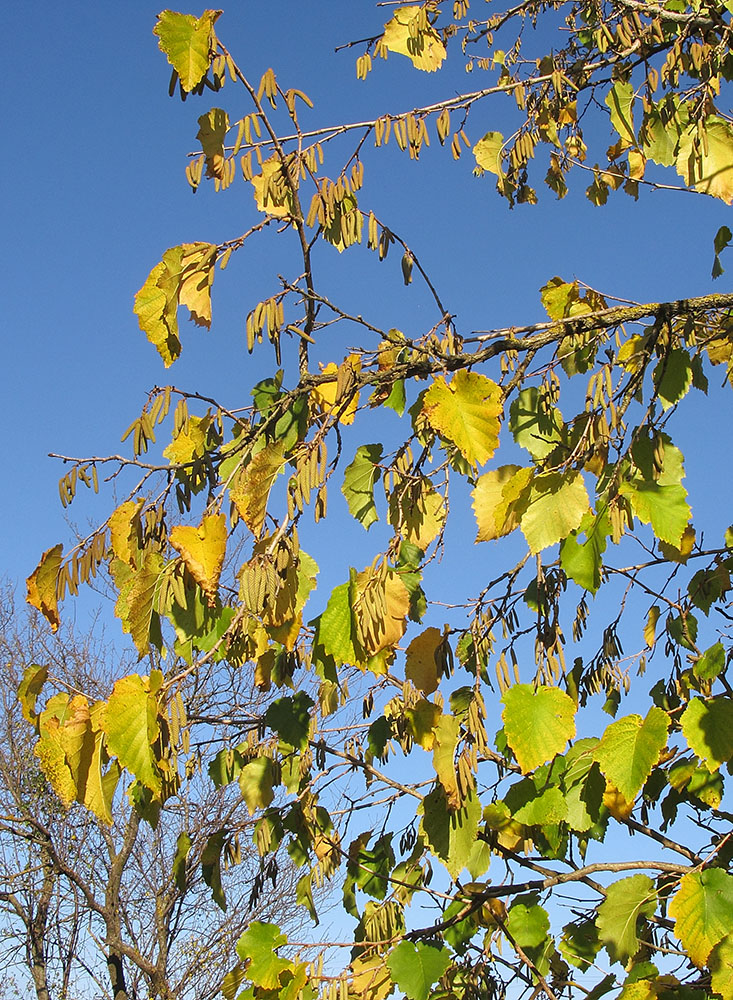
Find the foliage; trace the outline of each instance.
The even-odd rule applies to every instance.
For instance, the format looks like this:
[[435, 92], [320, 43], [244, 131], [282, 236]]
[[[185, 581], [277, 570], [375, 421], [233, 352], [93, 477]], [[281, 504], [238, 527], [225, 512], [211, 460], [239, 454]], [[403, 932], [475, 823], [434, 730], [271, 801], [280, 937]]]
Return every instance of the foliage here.
[[[300, 124], [310, 99], [269, 71], [255, 84], [218, 37], [218, 12], [161, 14], [155, 31], [182, 97], [237, 84], [249, 105], [238, 122], [217, 106], [203, 113], [185, 175], [194, 192], [207, 179], [222, 192], [241, 174], [252, 193], [247, 230], [224, 243], [191, 242], [166, 250], [134, 299], [140, 327], [169, 367], [180, 356], [179, 305], [198, 326], [211, 327], [214, 276], [267, 226], [300, 251], [297, 277], [278, 276], [265, 299], [248, 304], [247, 348], [270, 342], [278, 369], [231, 406], [170, 386], [154, 389], [131, 427], [132, 457], [73, 459], [60, 490], [69, 503], [81, 482], [96, 489], [101, 465], [138, 473], [129, 496], [65, 557], [59, 544], [46, 552], [28, 581], [28, 598], [56, 629], [63, 596], [106, 567], [116, 593], [116, 614], [150, 668], [120, 677], [103, 700], [61, 690], [49, 697], [41, 667], [25, 677], [20, 694], [24, 715], [37, 726], [36, 756], [61, 801], [78, 800], [107, 823], [125, 774], [137, 812], [148, 820], [177, 794], [195, 743], [216, 786], [239, 786], [263, 860], [284, 846], [299, 872], [298, 901], [317, 923], [316, 887], [341, 885], [349, 952], [335, 957], [317, 940], [291, 945], [277, 924], [254, 922], [240, 939], [222, 992], [249, 1000], [384, 999], [396, 988], [413, 1000], [501, 995], [508, 980], [557, 998], [623, 987], [623, 996], [687, 998], [691, 988], [733, 999], [731, 843], [723, 789], [733, 756], [728, 631], [733, 531], [704, 543], [687, 496], [684, 459], [673, 434], [717, 365], [733, 383], [733, 295], [725, 293], [638, 304], [612, 300], [581, 283], [550, 276], [540, 293], [548, 321], [481, 332], [462, 329], [413, 249], [369, 209], [365, 176], [389, 141], [418, 161], [433, 133], [457, 161], [472, 147], [474, 172], [512, 205], [536, 203], [535, 174], [562, 200], [576, 175], [590, 172], [587, 198], [600, 207], [617, 191], [636, 199], [647, 189], [675, 186], [733, 204], [733, 126], [721, 106], [733, 75], [730, 8], [723, 2], [553, 4], [532, 0], [476, 20], [467, 0], [428, 0], [394, 9], [386, 25], [361, 45], [356, 75], [366, 79], [377, 58], [407, 59], [417, 71], [445, 76], [445, 99], [405, 112], [326, 128]], [[316, 261], [362, 243], [382, 260], [399, 246], [403, 282], [423, 281], [434, 312], [423, 330], [383, 329], [316, 285]], [[317, 589], [318, 565], [301, 547], [310, 512], [337, 537], [345, 528], [326, 507], [335, 485], [380, 550], [366, 568], [345, 567], [337, 586]], [[482, 590], [434, 624], [441, 582], [431, 563], [469, 516], [469, 492], [489, 571]], [[204, 877], [223, 908], [222, 860], [233, 850], [227, 823], [211, 834], [201, 860]], [[226, 670], [244, 678], [264, 696], [261, 707], [227, 697]], [[605, 725], [594, 710], [597, 694], [614, 717], [630, 688], [633, 667], [653, 681], [634, 680], [632, 709]], [[480, 90], [458, 93], [451, 68], [462, 62], [488, 79]], [[492, 97], [517, 105], [510, 136], [491, 126]], [[359, 333], [360, 345], [347, 354], [334, 346], [333, 327]], [[605, 120], [613, 142], [595, 163], [590, 151]], [[619, 841], [625, 830], [639, 835], [640, 857], [631, 861]], [[558, 916], [557, 895], [574, 891], [572, 921]], [[722, 226], [714, 240], [717, 275], [730, 230]], [[191, 687], [210, 701], [195, 716], [186, 704]], [[163, 427], [168, 445], [147, 457]]]

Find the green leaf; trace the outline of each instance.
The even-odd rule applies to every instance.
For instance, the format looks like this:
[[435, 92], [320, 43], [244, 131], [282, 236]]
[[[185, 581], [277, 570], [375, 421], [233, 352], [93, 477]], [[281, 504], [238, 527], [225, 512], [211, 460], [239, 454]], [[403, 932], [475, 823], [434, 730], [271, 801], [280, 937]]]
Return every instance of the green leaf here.
[[344, 480], [341, 488], [352, 515], [367, 529], [379, 519], [374, 498], [374, 487], [381, 474], [378, 464], [382, 457], [382, 444], [371, 444], [358, 447], [354, 460], [344, 471]]
[[183, 831], [178, 837], [176, 843], [176, 849], [172, 864], [172, 872], [175, 883], [180, 892], [184, 892], [186, 887], [186, 862], [193, 843], [190, 835], [187, 831]]
[[559, 689], [542, 685], [535, 689], [532, 685], [520, 684], [506, 690], [502, 698], [505, 707], [502, 715], [507, 741], [515, 755], [524, 775], [555, 757], [575, 735], [575, 704], [567, 694]]
[[656, 891], [653, 881], [645, 874], [638, 874], [614, 883], [607, 888], [605, 898], [598, 908], [597, 926], [600, 938], [607, 950], [612, 961], [624, 962], [635, 955], [639, 949], [638, 924], [639, 918], [652, 916], [656, 909]]
[[247, 963], [247, 978], [255, 985], [267, 990], [277, 989], [280, 985], [280, 977], [281, 973], [294, 967], [292, 962], [277, 955], [277, 949], [287, 943], [287, 939], [277, 925], [258, 921], [253, 921], [239, 939], [236, 946], [237, 954], [242, 961]]
[[335, 588], [330, 596], [325, 610], [318, 620], [318, 644], [322, 646], [325, 653], [333, 657], [337, 664], [355, 665], [359, 661], [354, 642], [355, 636], [350, 595], [352, 583], [345, 583]]
[[546, 910], [538, 904], [536, 894], [532, 893], [522, 896], [518, 896], [509, 909], [505, 923], [507, 930], [521, 948], [532, 948], [540, 946], [546, 938], [550, 928], [550, 922]]
[[730, 933], [733, 922], [733, 877], [720, 868], [712, 867], [701, 871], [689, 872], [682, 877], [679, 889], [669, 903], [668, 911], [671, 918], [675, 920], [675, 933], [695, 966], [701, 967], [706, 963], [713, 947]]
[[191, 92], [200, 84], [207, 72], [216, 46], [216, 39], [213, 26], [221, 11], [207, 10], [198, 18], [192, 15], [166, 10], [158, 15], [158, 21], [153, 30], [159, 39], [159, 47], [178, 74], [184, 92]]
[[609, 91], [604, 101], [610, 110], [611, 123], [620, 137], [624, 147], [633, 146], [636, 142], [633, 119], [634, 88], [629, 82], [617, 81]]
[[314, 705], [313, 701], [304, 691], [299, 691], [292, 697], [284, 697], [273, 702], [268, 708], [264, 716], [265, 723], [277, 732], [282, 741], [299, 750], [304, 750], [308, 745], [311, 717], [310, 711]]
[[717, 642], [703, 653], [698, 659], [693, 662], [693, 673], [698, 679], [705, 680], [711, 680], [718, 676], [723, 670], [725, 666], [726, 656], [725, 649], [721, 642]]
[[593, 755], [606, 779], [619, 790], [627, 802], [632, 802], [650, 774], [666, 744], [670, 719], [666, 712], [657, 707], [651, 707], [645, 719], [636, 714], [624, 717], [610, 724], [594, 751]]
[[657, 538], [679, 548], [691, 514], [686, 498], [687, 494], [681, 483], [684, 474], [683, 455], [671, 442], [667, 435], [662, 435], [662, 467], [658, 472], [655, 465], [654, 445], [648, 437], [642, 437], [636, 442], [633, 453], [635, 469], [621, 485], [618, 492], [629, 499], [634, 514], [643, 522], [651, 525]]
[[491, 131], [486, 133], [482, 139], [477, 142], [473, 148], [473, 153], [479, 168], [501, 177], [503, 173], [501, 162], [501, 151], [504, 144], [504, 138], [501, 132]]
[[[590, 513], [585, 516], [578, 530], [572, 532], [560, 544], [560, 563], [567, 576], [580, 586], [594, 594], [598, 591], [602, 581], [602, 556], [606, 549], [607, 537], [612, 531], [606, 508], [595, 517]], [[581, 531], [585, 532], [585, 540], [580, 542], [579, 537]]]
[[593, 964], [601, 945], [595, 920], [591, 919], [565, 925], [559, 945], [560, 952], [567, 961], [577, 968], [587, 972]]
[[478, 879], [489, 870], [492, 851], [490, 846], [484, 839], [479, 839], [474, 842], [468, 859], [465, 866], [472, 879]]
[[392, 834], [386, 834], [378, 839], [371, 849], [365, 847], [361, 841], [368, 841], [371, 835], [367, 832], [355, 840], [350, 846], [347, 873], [355, 885], [373, 897], [380, 900], [384, 899], [390, 886], [389, 876], [395, 864], [395, 856], [391, 844]]
[[242, 769], [237, 780], [251, 817], [259, 809], [266, 808], [272, 801], [274, 797], [273, 787], [275, 780], [272, 760], [268, 757], [258, 757], [246, 764]]
[[390, 954], [386, 963], [396, 984], [410, 1000], [427, 1000], [433, 984], [437, 982], [451, 963], [450, 953], [444, 948], [438, 948], [418, 942], [403, 940]]
[[713, 772], [733, 757], [733, 699], [723, 696], [719, 696], [708, 701], [696, 697], [690, 701], [680, 719], [683, 734], [693, 752], [704, 762], [709, 771]]
[[201, 856], [202, 875], [205, 882], [212, 891], [212, 897], [222, 911], [226, 911], [227, 906], [221, 880], [221, 854], [227, 834], [226, 829], [220, 829], [208, 837]]
[[531, 798], [520, 807], [515, 809], [510, 790], [505, 797], [506, 804], [510, 809], [514, 820], [526, 826], [538, 826], [555, 825], [567, 819], [568, 807], [563, 793], [558, 787], [550, 787]]
[[456, 446], [463, 456], [471, 465], [484, 464], [494, 453], [497, 446], [502, 408], [502, 393], [497, 384], [480, 374], [459, 370], [448, 384], [443, 377], [437, 377], [424, 395], [422, 411], [428, 422], [439, 435]]
[[590, 506], [587, 491], [581, 474], [577, 472], [566, 474], [552, 472], [535, 476], [532, 481], [526, 508], [520, 519], [520, 527], [530, 547], [530, 551], [535, 554], [563, 539], [579, 527]]
[[656, 367], [653, 374], [653, 380], [663, 407], [665, 411], [677, 403], [688, 391], [692, 382], [692, 369], [689, 355], [687, 351], [681, 348], [675, 348], [668, 351]]
[[153, 747], [157, 740], [159, 733], [156, 696], [150, 693], [147, 680], [136, 673], [116, 680], [99, 725], [107, 735], [107, 748], [110, 754], [116, 756], [121, 766], [125, 768], [157, 796], [161, 790], [161, 778]]
[[459, 810], [450, 809], [443, 787], [438, 784], [423, 800], [419, 808], [423, 815], [422, 826], [430, 850], [442, 861], [451, 877], [456, 878], [470, 859], [482, 813], [480, 800], [474, 792], [470, 791]]

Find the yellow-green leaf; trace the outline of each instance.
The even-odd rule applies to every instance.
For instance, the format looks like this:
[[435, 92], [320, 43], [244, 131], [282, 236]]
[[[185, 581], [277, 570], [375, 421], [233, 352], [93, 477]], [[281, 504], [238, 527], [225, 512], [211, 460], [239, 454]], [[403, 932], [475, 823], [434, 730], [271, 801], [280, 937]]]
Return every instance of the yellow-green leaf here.
[[733, 699], [723, 696], [719, 696], [708, 701], [696, 697], [690, 701], [680, 719], [683, 734], [693, 752], [700, 758], [711, 773], [733, 758]]
[[477, 542], [493, 540], [508, 534], [518, 526], [521, 514], [526, 506], [527, 488], [532, 478], [533, 470], [515, 465], [505, 465], [489, 471], [479, 478], [473, 492], [473, 506], [478, 527]]
[[610, 110], [611, 123], [621, 138], [621, 144], [623, 148], [634, 145], [636, 141], [633, 120], [634, 89], [632, 84], [618, 80], [608, 92], [605, 102]]
[[711, 983], [713, 992], [720, 995], [724, 1000], [733, 1000], [733, 934], [729, 934], [717, 943], [712, 950], [707, 962], [711, 972]]
[[226, 551], [227, 537], [226, 519], [223, 514], [204, 516], [199, 527], [177, 525], [171, 529], [169, 537], [170, 543], [180, 554], [187, 568], [206, 596], [211, 607], [216, 603], [218, 585]]
[[502, 392], [498, 385], [483, 375], [459, 370], [448, 384], [443, 377], [437, 377], [424, 396], [422, 411], [429, 424], [442, 437], [455, 445], [467, 461], [473, 465], [483, 464], [491, 458], [497, 448], [502, 408]]
[[687, 129], [681, 136], [676, 163], [677, 172], [682, 176], [687, 184], [702, 192], [721, 199], [728, 205], [733, 204], [733, 126], [723, 118], [711, 115], [704, 122], [704, 140], [699, 139], [697, 124]]
[[23, 716], [27, 721], [33, 724], [36, 720], [36, 700], [48, 678], [48, 667], [32, 664], [25, 669], [22, 680], [19, 686], [17, 695], [20, 703]]
[[679, 889], [669, 903], [668, 911], [671, 918], [675, 920], [675, 933], [692, 961], [699, 967], [704, 966], [714, 946], [730, 933], [733, 922], [733, 877], [719, 867], [711, 867], [701, 871], [689, 872], [682, 877]]
[[107, 735], [107, 746], [110, 754], [116, 756], [121, 766], [127, 769], [141, 783], [157, 795], [161, 789], [161, 778], [153, 747], [159, 734], [157, 699], [150, 692], [147, 680], [136, 673], [117, 680], [100, 720], [100, 726]]
[[145, 552], [142, 564], [138, 569], [130, 573], [125, 583], [121, 586], [115, 608], [115, 612], [122, 622], [123, 630], [131, 635], [141, 657], [148, 654], [154, 615], [156, 615], [155, 602], [163, 566], [162, 556], [153, 549]]
[[240, 789], [250, 814], [254, 815], [257, 810], [265, 808], [272, 802], [274, 795], [273, 787], [274, 783], [274, 776], [272, 760], [267, 757], [258, 757], [247, 764], [243, 767], [238, 780]]
[[241, 473], [236, 484], [230, 491], [231, 498], [244, 522], [256, 537], [260, 536], [264, 526], [270, 491], [274, 482], [284, 465], [284, 450], [281, 442], [267, 445], [255, 455]]
[[569, 695], [557, 688], [543, 685], [536, 687], [526, 684], [520, 684], [507, 689], [502, 698], [505, 707], [502, 714], [507, 741], [516, 757], [522, 772], [526, 774], [555, 757], [575, 735], [575, 704]]
[[139, 542], [138, 535], [140, 528], [140, 522], [139, 515], [145, 500], [135, 501], [129, 500], [117, 507], [108, 520], [108, 526], [110, 530], [111, 547], [116, 557], [133, 568], [136, 566], [139, 552]]
[[221, 11], [215, 10], [207, 10], [198, 18], [192, 15], [166, 10], [158, 15], [158, 21], [153, 30], [159, 40], [159, 47], [178, 74], [183, 90], [189, 92], [195, 89], [203, 79], [207, 72], [216, 46], [216, 39], [213, 26]]
[[180, 356], [181, 347], [177, 316], [178, 305], [186, 306], [194, 323], [208, 328], [211, 324], [211, 286], [214, 279], [217, 248], [215, 244], [203, 243], [190, 243], [170, 248], [164, 254], [161, 262], [154, 267], [136, 296], [134, 308], [141, 329], [157, 349], [167, 368]]
[[57, 630], [60, 624], [57, 600], [57, 581], [62, 558], [63, 545], [59, 544], [44, 552], [38, 566], [27, 579], [27, 603], [36, 608], [41, 612], [49, 623], [53, 632]]
[[584, 516], [590, 509], [588, 494], [581, 474], [577, 472], [566, 474], [553, 472], [534, 476], [527, 500], [527, 505], [520, 519], [520, 526], [533, 555], [567, 537], [574, 530], [578, 529]]
[[652, 707], [645, 718], [635, 714], [624, 717], [610, 724], [593, 753], [594, 758], [598, 763], [603, 774], [620, 792], [627, 802], [632, 802], [655, 766], [666, 744], [670, 719], [666, 712], [657, 707]]

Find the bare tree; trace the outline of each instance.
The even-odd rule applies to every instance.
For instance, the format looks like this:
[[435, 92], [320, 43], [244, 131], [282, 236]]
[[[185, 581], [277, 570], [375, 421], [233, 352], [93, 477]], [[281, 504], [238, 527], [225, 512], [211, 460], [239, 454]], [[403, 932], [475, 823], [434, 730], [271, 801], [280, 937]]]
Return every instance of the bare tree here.
[[[68, 628], [51, 637], [32, 614], [18, 613], [7, 588], [0, 602], [0, 969], [11, 983], [31, 983], [38, 999], [95, 997], [209, 1000], [218, 994], [238, 936], [252, 919], [282, 918], [295, 896], [295, 881], [289, 866], [264, 868], [253, 842], [254, 825], [236, 785], [216, 788], [198, 769], [196, 749], [191, 752], [177, 791], [159, 810], [145, 811], [130, 784], [115, 795], [112, 824], [107, 826], [77, 804], [66, 808], [45, 781], [34, 753], [35, 727], [22, 715], [16, 692], [25, 670], [37, 662], [46, 665], [55, 686], [94, 698], [120, 669], [119, 654], [105, 643], [99, 629], [81, 638]], [[238, 681], [234, 672], [229, 683], [247, 683], [243, 672]]]

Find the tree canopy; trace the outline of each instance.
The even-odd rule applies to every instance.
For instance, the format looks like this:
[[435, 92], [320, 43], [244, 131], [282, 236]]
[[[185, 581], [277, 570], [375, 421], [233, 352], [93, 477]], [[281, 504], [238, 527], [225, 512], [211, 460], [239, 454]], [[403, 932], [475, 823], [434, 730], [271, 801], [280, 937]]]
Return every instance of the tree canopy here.
[[[733, 755], [733, 693], [727, 680], [733, 529], [711, 539], [690, 505], [676, 429], [696, 412], [712, 427], [733, 383], [733, 294], [680, 289], [674, 301], [633, 302], [550, 273], [540, 293], [547, 319], [495, 329], [469, 330], [414, 246], [369, 206], [369, 179], [389, 147], [416, 161], [416, 182], [432, 190], [426, 147], [436, 142], [495, 197], [531, 211], [543, 184], [560, 200], [578, 183], [594, 205], [675, 189], [733, 204], [731, 9], [726, 2], [524, 2], [502, 9], [432, 0], [383, 7], [372, 37], [351, 42], [364, 85], [385, 59], [404, 59], [445, 95], [398, 113], [312, 126], [310, 98], [277, 65], [255, 81], [226, 46], [227, 14], [161, 12], [153, 33], [171, 71], [170, 96], [200, 100], [184, 174], [192, 190], [211, 183], [239, 215], [228, 240], [187, 242], [165, 250], [134, 297], [139, 328], [169, 369], [185, 349], [179, 309], [201, 328], [214, 325], [214, 278], [269, 233], [283, 249], [267, 294], [244, 302], [246, 349], [273, 354], [273, 371], [232, 401], [212, 398], [205, 387], [155, 386], [123, 437], [127, 454], [65, 459], [59, 493], [66, 506], [83, 487], [110, 491], [109, 516], [84, 538], [47, 549], [28, 581], [28, 599], [56, 630], [66, 596], [105, 572], [115, 593], [115, 612], [143, 662], [100, 698], [64, 687], [42, 662], [26, 669], [18, 696], [37, 733], [36, 756], [61, 801], [81, 803], [105, 823], [123, 792], [148, 824], [198, 768], [217, 786], [237, 786], [250, 816], [212, 831], [200, 861], [217, 903], [227, 906], [220, 870], [236, 862], [235, 842], [246, 832], [267, 864], [283, 846], [298, 871], [298, 902], [316, 925], [324, 884], [344, 905], [337, 940], [289, 940], [276, 923], [254, 920], [240, 938], [222, 987], [226, 1000], [383, 1000], [394, 991], [414, 1000], [502, 995], [507, 990], [596, 999], [620, 988], [625, 1000], [715, 994], [733, 1000], [733, 848], [724, 788]], [[358, 253], [359, 244], [424, 292], [430, 306], [407, 331], [384, 325], [353, 306], [350, 284], [323, 286], [318, 265], [326, 254]], [[439, 559], [472, 542], [486, 554], [480, 591], [446, 601]], [[375, 537], [371, 563], [351, 567], [340, 492], [356, 529]], [[720, 277], [732, 232], [724, 225], [711, 238], [713, 277]], [[305, 537], [319, 542], [329, 563], [343, 559], [339, 577], [319, 585], [321, 553], [300, 547]], [[232, 671], [251, 685], [252, 699], [230, 696]], [[235, 118], [219, 106], [234, 88], [242, 107]], [[183, 848], [174, 862], [184, 874], [189, 860]], [[500, 100], [502, 125], [490, 127]]]

